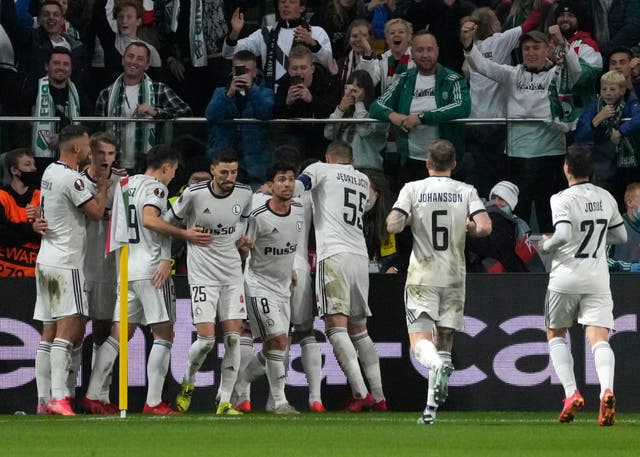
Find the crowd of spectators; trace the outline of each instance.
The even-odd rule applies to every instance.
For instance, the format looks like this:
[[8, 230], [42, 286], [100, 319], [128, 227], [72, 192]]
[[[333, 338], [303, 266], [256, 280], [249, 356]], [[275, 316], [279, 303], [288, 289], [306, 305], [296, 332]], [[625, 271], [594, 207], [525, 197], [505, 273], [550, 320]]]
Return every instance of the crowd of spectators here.
[[[165, 122], [91, 124], [91, 128], [113, 130], [117, 137], [120, 166], [134, 172], [144, 169], [145, 152], [155, 144], [187, 134], [197, 137], [201, 155], [212, 159], [222, 148], [235, 147], [242, 159], [240, 179], [257, 188], [263, 181], [275, 147], [287, 143], [299, 147], [305, 159], [322, 158], [328, 141], [340, 138], [353, 145], [356, 166], [382, 171], [395, 193], [404, 182], [426, 176], [424, 164], [426, 147], [435, 139], [446, 138], [456, 145], [457, 163], [454, 177], [475, 185], [484, 198], [496, 182], [509, 178], [519, 189], [519, 203], [515, 213], [539, 231], [551, 231], [548, 197], [565, 185], [559, 167], [567, 145], [576, 140], [593, 142], [598, 183], [611, 190], [623, 209], [626, 184], [640, 180], [640, 109], [637, 98], [640, 87], [640, 0], [188, 0], [0, 0], [0, 116], [57, 116], [62, 122], [2, 123], [2, 153], [18, 147], [32, 147], [39, 172], [56, 156], [51, 141], [59, 129], [79, 116], [139, 117], [163, 120], [178, 117], [206, 117], [208, 123], [181, 123], [164, 132]], [[284, 124], [224, 123], [234, 119], [357, 119], [372, 117], [385, 123]], [[449, 123], [458, 118], [506, 118], [543, 119], [506, 125], [499, 122]], [[610, 85], [620, 89], [616, 97], [604, 94]]]

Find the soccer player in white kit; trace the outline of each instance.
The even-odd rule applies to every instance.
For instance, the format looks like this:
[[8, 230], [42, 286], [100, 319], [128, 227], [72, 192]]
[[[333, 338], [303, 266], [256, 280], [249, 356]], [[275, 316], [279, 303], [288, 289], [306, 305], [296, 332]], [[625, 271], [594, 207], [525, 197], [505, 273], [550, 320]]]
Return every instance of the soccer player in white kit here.
[[[316, 291], [318, 311], [325, 321], [326, 333], [335, 355], [351, 386], [352, 396], [347, 405], [347, 411], [356, 412], [387, 404], [383, 393], [378, 353], [367, 331], [366, 320], [371, 314], [368, 305], [368, 254], [363, 233], [362, 219], [369, 197], [369, 181], [366, 175], [354, 169], [352, 148], [348, 143], [337, 139], [328, 146], [325, 156], [326, 163], [315, 163], [308, 166], [297, 179], [295, 194], [299, 195], [305, 190], [311, 191], [313, 202], [313, 216], [316, 238], [318, 261], [316, 277]], [[360, 358], [372, 392], [368, 392], [357, 358]]]
[[303, 209], [301, 204], [292, 200], [297, 170], [295, 166], [277, 161], [273, 166], [271, 176], [271, 198], [254, 209], [249, 216], [246, 235], [251, 242], [250, 257], [245, 268], [245, 291], [252, 334], [255, 338], [261, 338], [264, 343], [261, 354], [255, 354], [239, 377], [238, 382], [240, 390], [244, 389], [266, 370], [267, 377], [274, 404], [273, 411], [277, 414], [298, 413], [287, 401], [284, 390], [286, 374], [285, 364], [290, 322], [290, 297], [292, 288], [296, 286], [297, 278], [293, 269], [293, 265], [301, 233], [305, 230]]
[[[43, 322], [47, 334], [54, 338], [50, 343], [51, 396], [44, 410], [51, 414], [74, 416], [68, 383], [73, 347], [81, 346], [88, 312], [83, 272], [86, 241], [85, 216], [94, 220], [100, 220], [104, 214], [106, 194], [111, 181], [102, 178], [97, 181], [97, 193], [92, 195], [76, 169], [78, 162], [85, 161], [90, 151], [90, 140], [85, 128], [77, 125], [70, 125], [61, 130], [59, 137], [60, 159], [48, 166], [43, 175], [41, 186], [41, 217], [35, 222], [41, 226], [42, 241], [36, 264], [36, 279], [37, 295], [33, 318]], [[42, 357], [36, 357], [36, 371], [45, 372], [47, 367], [38, 366], [46, 363]]]
[[211, 167], [212, 180], [195, 184], [186, 189], [174, 204], [167, 216], [168, 221], [184, 220], [189, 225], [195, 224], [213, 235], [213, 242], [206, 246], [187, 245], [187, 257], [188, 279], [191, 291], [193, 321], [197, 331], [197, 338], [191, 346], [186, 372], [176, 402], [179, 411], [184, 412], [188, 410], [195, 385], [195, 377], [206, 357], [215, 346], [215, 323], [217, 317], [223, 328], [225, 353], [222, 359], [220, 385], [218, 393], [219, 400], [216, 415], [237, 415], [241, 413], [233, 408], [230, 400], [240, 367], [240, 337], [243, 320], [247, 317], [239, 247], [246, 239], [243, 235], [247, 218], [251, 210], [252, 192], [250, 187], [236, 182], [239, 160], [234, 151], [229, 149], [221, 152], [215, 157]]
[[[134, 175], [129, 180], [129, 231], [128, 288], [128, 338], [132, 337], [138, 325], [150, 325], [154, 340], [147, 363], [148, 388], [146, 401], [143, 410], [143, 414], [165, 415], [176, 414], [167, 403], [162, 401], [162, 389], [168, 369], [173, 338], [173, 324], [175, 320], [175, 295], [171, 275], [171, 236], [181, 237], [192, 243], [207, 244], [211, 242], [211, 236], [198, 228], [180, 229], [163, 220], [162, 216], [167, 210], [167, 186], [174, 176], [178, 166], [179, 152], [166, 145], [156, 145], [147, 152], [147, 168], [144, 174]], [[97, 353], [86, 395], [88, 401], [100, 399], [106, 379], [110, 374], [119, 351], [119, 317], [119, 297], [114, 310], [112, 332]]]
[[397, 200], [387, 218], [387, 230], [391, 233], [400, 233], [406, 225], [410, 224], [414, 240], [405, 287], [405, 308], [411, 350], [418, 361], [430, 370], [428, 383], [427, 404], [417, 423], [428, 425], [435, 421], [437, 407], [445, 402], [448, 392], [448, 379], [454, 369], [451, 356], [454, 332], [464, 329], [465, 278], [466, 274], [464, 251], [467, 234], [478, 237], [489, 235], [491, 231], [491, 222], [474, 186], [451, 179], [451, 172], [456, 166], [455, 149], [448, 140], [436, 140], [428, 147], [426, 166], [429, 174], [429, 178], [405, 184], [401, 190]]
[[[88, 220], [86, 228], [87, 236], [87, 253], [85, 257], [84, 269], [89, 316], [92, 321], [93, 351], [92, 361], [96, 359], [97, 352], [109, 335], [111, 330], [113, 314], [116, 301], [117, 282], [116, 255], [114, 251], [105, 256], [104, 249], [109, 232], [109, 221], [115, 193], [120, 190], [120, 179], [127, 174], [111, 168], [117, 156], [115, 136], [109, 132], [97, 132], [92, 135], [90, 141], [91, 152], [89, 165], [81, 174], [86, 186], [93, 195], [97, 194], [97, 177], [109, 178], [112, 183], [107, 192], [104, 217], [99, 221]], [[118, 407], [109, 401], [109, 389], [111, 382], [110, 376], [103, 387], [102, 395], [99, 400], [90, 400], [85, 396], [80, 405], [85, 412], [93, 414], [118, 414]], [[78, 370], [72, 365], [76, 374]]]
[[539, 245], [543, 252], [552, 253], [553, 257], [545, 305], [545, 317], [550, 357], [557, 375], [566, 391], [563, 408], [558, 420], [562, 422], [571, 422], [584, 403], [584, 399], [577, 388], [571, 351], [565, 338], [567, 331], [576, 321], [583, 326], [594, 357], [595, 366], [601, 389], [600, 394], [599, 426], [611, 426], [615, 423], [616, 401], [613, 391], [615, 358], [609, 342], [609, 332], [614, 328], [613, 307], [605, 249], [606, 245], [625, 243], [627, 235], [616, 201], [607, 191], [588, 182], [592, 169], [589, 147], [582, 144], [573, 144], [568, 150], [563, 167], [569, 188], [552, 196], [550, 202], [555, 231], [551, 237], [544, 236]]

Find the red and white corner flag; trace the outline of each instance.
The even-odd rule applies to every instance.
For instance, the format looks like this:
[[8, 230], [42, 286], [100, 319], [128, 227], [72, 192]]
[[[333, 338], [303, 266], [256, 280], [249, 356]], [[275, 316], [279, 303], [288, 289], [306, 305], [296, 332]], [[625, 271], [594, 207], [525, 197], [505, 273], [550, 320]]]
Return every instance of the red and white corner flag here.
[[128, 406], [128, 254], [129, 232], [129, 176], [119, 179], [120, 190], [115, 193], [109, 226], [109, 234], [105, 247], [105, 255], [120, 248], [119, 275], [119, 284], [120, 314], [119, 318], [120, 326], [119, 342], [120, 346], [119, 369], [119, 402], [120, 416], [125, 419]]
[[119, 191], [115, 193], [113, 206], [109, 224], [109, 235], [105, 247], [105, 255], [120, 248], [129, 242], [129, 202], [129, 177], [127, 176], [120, 179], [119, 183], [120, 187]]

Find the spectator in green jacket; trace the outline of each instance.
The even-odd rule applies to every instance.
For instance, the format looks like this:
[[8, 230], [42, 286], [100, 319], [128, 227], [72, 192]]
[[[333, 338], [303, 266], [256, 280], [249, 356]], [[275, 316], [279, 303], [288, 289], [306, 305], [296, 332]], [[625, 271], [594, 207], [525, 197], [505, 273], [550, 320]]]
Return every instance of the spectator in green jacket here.
[[434, 140], [442, 138], [452, 141], [456, 146], [456, 151], [464, 151], [464, 147], [458, 141], [464, 137], [463, 130], [456, 126], [441, 124], [449, 120], [467, 117], [470, 112], [470, 94], [466, 80], [459, 74], [443, 66], [438, 63], [439, 50], [435, 37], [424, 29], [414, 34], [411, 47], [412, 58], [417, 67], [409, 69], [372, 104], [370, 110], [371, 117], [390, 122], [395, 131], [397, 149], [402, 161], [398, 178], [401, 183], [426, 178], [426, 149]]

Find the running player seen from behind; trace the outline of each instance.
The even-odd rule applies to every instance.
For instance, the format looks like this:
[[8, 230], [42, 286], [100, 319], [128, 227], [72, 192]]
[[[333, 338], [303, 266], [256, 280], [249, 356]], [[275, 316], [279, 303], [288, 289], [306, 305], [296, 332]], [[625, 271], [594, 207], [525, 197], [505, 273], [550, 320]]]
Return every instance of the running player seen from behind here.
[[166, 219], [172, 222], [184, 220], [188, 226], [195, 225], [213, 236], [212, 244], [204, 246], [188, 243], [187, 261], [188, 279], [191, 291], [192, 313], [198, 336], [190, 348], [188, 362], [181, 389], [176, 399], [178, 411], [185, 412], [189, 409], [192, 394], [195, 387], [195, 378], [207, 355], [215, 346], [215, 317], [222, 324], [225, 353], [221, 362], [220, 382], [216, 414], [233, 415], [242, 414], [233, 408], [230, 400], [239, 370], [241, 357], [240, 338], [243, 320], [247, 317], [239, 249], [247, 240], [243, 235], [251, 208], [252, 192], [250, 187], [236, 182], [238, 172], [239, 160], [235, 152], [230, 149], [218, 153], [211, 166], [212, 180], [195, 184], [186, 189], [173, 206]]
[[451, 179], [451, 172], [456, 167], [455, 149], [448, 140], [436, 140], [428, 147], [426, 165], [429, 175], [426, 179], [405, 184], [387, 219], [387, 230], [391, 233], [400, 233], [409, 223], [413, 236], [413, 248], [408, 269], [405, 290], [406, 317], [411, 349], [417, 361], [430, 370], [428, 384], [427, 405], [418, 423], [428, 425], [435, 421], [438, 406], [444, 403], [448, 394], [448, 380], [454, 369], [451, 354], [454, 333], [464, 329], [465, 280], [466, 274], [464, 251], [467, 235], [478, 237], [490, 235], [492, 226], [484, 206], [473, 186]]
[[599, 426], [611, 426], [615, 423], [616, 401], [613, 393], [615, 357], [609, 343], [609, 333], [614, 328], [613, 308], [605, 246], [626, 242], [627, 233], [615, 199], [605, 190], [588, 182], [593, 170], [589, 148], [582, 144], [575, 144], [568, 148], [563, 169], [569, 188], [552, 196], [550, 202], [555, 231], [551, 237], [544, 236], [539, 245], [542, 251], [553, 255], [545, 306], [545, 317], [550, 357], [557, 375], [566, 391], [563, 409], [558, 419], [561, 422], [571, 422], [585, 401], [577, 388], [571, 351], [566, 338], [567, 331], [576, 321], [583, 326], [594, 357], [595, 366], [600, 385]]
[[[85, 185], [94, 196], [97, 192], [97, 181], [102, 178], [111, 180], [111, 185], [107, 191], [104, 217], [99, 221], [88, 220], [86, 225], [87, 239], [87, 253], [85, 257], [84, 268], [89, 315], [92, 320], [93, 350], [92, 362], [96, 359], [97, 352], [111, 332], [113, 314], [117, 293], [116, 254], [112, 252], [105, 256], [104, 248], [109, 231], [109, 220], [115, 193], [120, 188], [119, 180], [126, 175], [112, 169], [116, 156], [116, 137], [110, 132], [98, 132], [91, 136], [90, 145], [91, 149], [89, 166], [81, 173]], [[86, 412], [96, 414], [118, 414], [118, 408], [109, 401], [110, 376], [103, 387], [102, 396], [98, 400], [90, 401], [85, 397], [80, 405]], [[71, 363], [76, 374], [75, 359], [75, 353]], [[80, 350], [77, 358], [81, 358]]]
[[[368, 272], [368, 255], [363, 232], [362, 218], [369, 199], [369, 181], [366, 175], [354, 169], [352, 147], [347, 143], [338, 139], [328, 146], [325, 156], [326, 163], [315, 163], [308, 166], [297, 179], [295, 194], [299, 195], [305, 190], [310, 190], [313, 202], [313, 217], [317, 247], [318, 263], [316, 277], [316, 291], [319, 315], [324, 318], [327, 336], [333, 348], [334, 353], [351, 386], [352, 396], [346, 408], [353, 413], [368, 409], [387, 410], [386, 400], [383, 393], [378, 353], [367, 331], [367, 317], [371, 316], [368, 304], [369, 277]], [[360, 367], [359, 357], [372, 392], [368, 393]]]
[[[133, 335], [138, 325], [150, 325], [153, 336], [153, 343], [147, 362], [148, 389], [143, 413], [161, 415], [176, 414], [167, 403], [162, 401], [162, 389], [168, 369], [173, 338], [173, 324], [175, 320], [175, 295], [171, 275], [171, 236], [179, 237], [191, 242], [205, 245], [211, 242], [211, 236], [198, 228], [180, 229], [164, 221], [161, 216], [167, 211], [167, 186], [173, 178], [178, 165], [179, 153], [168, 145], [158, 145], [151, 148], [147, 154], [147, 168], [144, 174], [134, 175], [129, 180], [129, 220], [128, 298], [129, 340]], [[104, 386], [119, 352], [120, 315], [119, 296], [114, 311], [112, 331], [97, 353], [88, 388], [83, 404], [96, 404], [92, 401], [101, 399]]]
[[70, 125], [62, 129], [59, 138], [60, 159], [49, 165], [43, 175], [41, 187], [41, 218], [36, 219], [36, 225], [40, 224], [42, 241], [36, 264], [36, 281], [37, 295], [33, 319], [41, 321], [48, 326], [48, 332], [53, 338], [50, 351], [51, 385], [51, 397], [45, 409], [48, 413], [72, 416], [71, 394], [68, 384], [73, 347], [81, 347], [88, 313], [84, 284], [83, 268], [86, 242], [85, 216], [93, 220], [100, 220], [104, 214], [107, 190], [111, 183], [107, 177], [99, 177], [96, 183], [97, 191], [94, 196], [85, 185], [77, 169], [78, 162], [85, 161], [90, 151], [90, 139], [84, 127], [77, 125]]
[[264, 344], [261, 354], [254, 355], [244, 371], [240, 375], [238, 387], [242, 390], [266, 370], [266, 374], [274, 403], [274, 413], [279, 414], [298, 413], [288, 402], [285, 395], [285, 352], [287, 347], [290, 322], [290, 297], [292, 288], [296, 286], [297, 278], [293, 270], [293, 264], [301, 232], [305, 230], [303, 209], [300, 203], [292, 201], [297, 169], [292, 165], [277, 162], [273, 166], [270, 176], [272, 197], [250, 213], [246, 235], [253, 244], [245, 271], [245, 292], [247, 300], [249, 321], [254, 338], [261, 338]]

